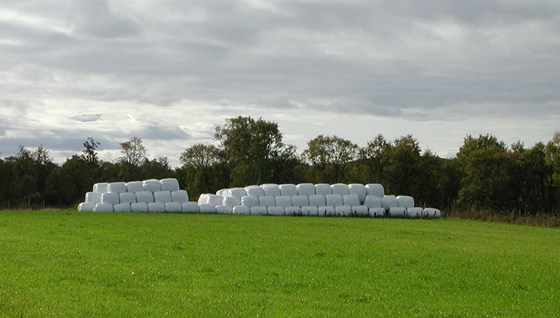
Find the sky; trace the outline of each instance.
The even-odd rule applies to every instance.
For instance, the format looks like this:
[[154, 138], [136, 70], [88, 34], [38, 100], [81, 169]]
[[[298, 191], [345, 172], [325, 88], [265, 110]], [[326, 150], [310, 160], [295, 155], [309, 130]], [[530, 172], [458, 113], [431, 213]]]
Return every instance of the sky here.
[[491, 134], [510, 145], [520, 139], [529, 147], [540, 141], [547, 142], [560, 127], [560, 4], [558, 0], [478, 0], [462, 1], [440, 0], [157, 0], [0, 0], [0, 158], [16, 154], [20, 145], [33, 149], [41, 145], [47, 148], [55, 161], [60, 163], [83, 150], [83, 142], [90, 136], [100, 142], [99, 153], [103, 160], [114, 161], [120, 156], [120, 144], [134, 137], [141, 137], [151, 159], [165, 157], [176, 167], [181, 152], [196, 143], [213, 144], [215, 127], [224, 125], [225, 119], [241, 115], [277, 122], [287, 144], [294, 144], [301, 153], [309, 141], [320, 134], [340, 136], [363, 147], [379, 133], [391, 140], [411, 133], [424, 151], [428, 149], [443, 157], [454, 157], [467, 135]]

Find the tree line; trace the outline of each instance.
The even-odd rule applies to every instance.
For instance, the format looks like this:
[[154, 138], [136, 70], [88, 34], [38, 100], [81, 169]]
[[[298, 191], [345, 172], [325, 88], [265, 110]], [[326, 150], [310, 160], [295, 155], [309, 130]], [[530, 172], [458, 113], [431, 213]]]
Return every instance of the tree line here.
[[548, 143], [540, 142], [528, 148], [521, 141], [509, 146], [492, 135], [466, 136], [455, 158], [441, 158], [429, 150], [420, 149], [418, 141], [410, 134], [389, 141], [381, 133], [361, 147], [351, 141], [335, 136], [320, 135], [308, 141], [306, 150], [298, 154], [294, 145], [286, 144], [277, 123], [260, 119], [240, 116], [226, 119], [225, 124], [215, 129], [215, 144], [195, 144], [185, 149], [181, 154], [179, 167], [171, 167], [166, 158], [147, 159], [147, 149], [137, 136], [120, 144], [122, 156], [114, 162], [100, 161], [97, 151], [101, 145], [92, 137], [84, 141], [82, 153], [74, 155], [60, 165], [53, 162], [46, 148], [41, 146], [34, 150], [21, 146], [17, 155], [0, 160], [0, 208], [19, 208], [66, 207], [78, 204], [96, 182], [124, 181], [176, 177], [194, 200], [202, 193], [213, 193], [222, 188], [268, 183], [382, 183], [389, 194], [404, 194], [414, 196], [418, 206], [432, 206], [447, 210], [462, 211], [481, 210], [495, 213], [558, 214], [560, 205], [560, 133], [556, 132]]

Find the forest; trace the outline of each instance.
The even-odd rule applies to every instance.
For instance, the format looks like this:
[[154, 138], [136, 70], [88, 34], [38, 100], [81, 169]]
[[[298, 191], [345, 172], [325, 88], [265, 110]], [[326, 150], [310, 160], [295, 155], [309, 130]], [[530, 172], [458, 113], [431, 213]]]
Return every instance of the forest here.
[[74, 155], [61, 164], [54, 163], [45, 147], [30, 149], [22, 145], [16, 155], [0, 159], [0, 208], [17, 209], [65, 208], [77, 205], [96, 182], [126, 181], [173, 177], [177, 178], [192, 200], [196, 200], [201, 193], [213, 193], [222, 188], [268, 183], [381, 183], [385, 188], [386, 193], [412, 195], [419, 206], [431, 206], [460, 214], [475, 211], [486, 213], [530, 215], [558, 215], [560, 206], [560, 132], [555, 132], [549, 141], [526, 146], [521, 140], [509, 146], [495, 136], [488, 134], [476, 136], [467, 135], [455, 158], [441, 158], [428, 149], [420, 149], [418, 140], [409, 134], [389, 141], [381, 133], [362, 146], [340, 137], [320, 135], [308, 141], [306, 149], [299, 153], [293, 145], [284, 143], [282, 134], [276, 122], [240, 116], [226, 119], [223, 126], [216, 127], [213, 144], [195, 144], [185, 149], [180, 156], [181, 166], [171, 167], [166, 158], [149, 159], [141, 138], [136, 136], [121, 144], [121, 157], [112, 163], [100, 160], [97, 151], [102, 145], [92, 137], [85, 139], [81, 153]]

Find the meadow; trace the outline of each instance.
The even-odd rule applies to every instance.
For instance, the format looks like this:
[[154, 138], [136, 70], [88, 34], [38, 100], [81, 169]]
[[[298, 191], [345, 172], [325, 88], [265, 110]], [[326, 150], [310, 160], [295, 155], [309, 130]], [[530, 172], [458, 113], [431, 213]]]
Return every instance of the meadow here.
[[452, 219], [436, 220], [250, 216], [199, 214], [78, 213], [74, 210], [60, 211], [0, 211], [0, 316], [5, 317], [181, 317], [438, 317], [554, 317], [560, 313], [560, 229]]

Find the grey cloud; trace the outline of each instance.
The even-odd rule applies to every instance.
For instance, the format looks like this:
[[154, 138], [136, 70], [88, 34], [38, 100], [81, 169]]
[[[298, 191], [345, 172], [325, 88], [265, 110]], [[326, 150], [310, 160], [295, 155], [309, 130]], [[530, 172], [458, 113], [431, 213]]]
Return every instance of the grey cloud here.
[[133, 19], [121, 13], [113, 11], [106, 0], [76, 0], [76, 13], [74, 23], [75, 31], [79, 34], [84, 34], [101, 38], [117, 38], [135, 36], [141, 32], [140, 28]]
[[132, 135], [138, 136], [142, 139], [171, 140], [187, 140], [191, 138], [191, 136], [177, 126], [166, 126], [154, 123], [151, 124], [143, 128], [136, 131], [132, 132]]
[[100, 114], [94, 114], [88, 113], [90, 114], [84, 113], [79, 113], [69, 117], [71, 119], [82, 122], [92, 122], [96, 121], [100, 119], [102, 115]]

